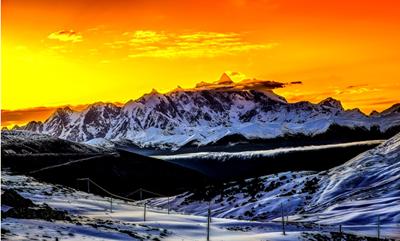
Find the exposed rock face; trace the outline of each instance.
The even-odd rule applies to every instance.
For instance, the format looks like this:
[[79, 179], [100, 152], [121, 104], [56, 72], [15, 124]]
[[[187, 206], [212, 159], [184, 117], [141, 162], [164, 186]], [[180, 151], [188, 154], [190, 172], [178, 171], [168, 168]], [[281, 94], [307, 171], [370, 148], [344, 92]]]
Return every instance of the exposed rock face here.
[[3, 205], [6, 205], [11, 207], [20, 208], [24, 208], [37, 206], [30, 200], [25, 198], [18, 194], [15, 190], [11, 189], [6, 189], [8, 190], [4, 190], [3, 194], [1, 196], [1, 201]]
[[48, 206], [49, 205], [44, 204], [44, 205], [36, 207], [18, 207], [12, 208], [6, 212], [2, 213], [2, 217], [6, 218], [11, 217], [11, 218], [24, 219], [42, 219], [47, 221], [58, 220], [62, 220], [71, 221], [71, 219], [67, 214], [67, 213], [68, 212], [55, 210]]
[[54, 220], [64, 220], [71, 221], [70, 217], [66, 214], [68, 212], [55, 210], [48, 206], [47, 204], [39, 205], [34, 204], [30, 199], [27, 199], [18, 194], [15, 190], [9, 189], [4, 191], [4, 192], [1, 196], [2, 204], [13, 207], [6, 211], [7, 212], [2, 212], [2, 218], [8, 218], [8, 217], [20, 219], [41, 219], [49, 221]]

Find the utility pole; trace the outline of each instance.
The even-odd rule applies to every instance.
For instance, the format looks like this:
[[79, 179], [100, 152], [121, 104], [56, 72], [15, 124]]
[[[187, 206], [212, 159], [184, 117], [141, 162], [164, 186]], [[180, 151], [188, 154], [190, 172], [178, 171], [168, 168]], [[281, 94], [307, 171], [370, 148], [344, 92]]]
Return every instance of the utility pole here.
[[211, 211], [210, 204], [208, 209], [207, 224], [207, 241], [211, 240], [210, 239], [210, 229], [211, 215]]
[[111, 214], [113, 211], [112, 207], [113, 208], [112, 204], [113, 206], [112, 200], [113, 202], [112, 197], [110, 197], [110, 210]]
[[285, 233], [285, 229], [284, 214], [283, 209], [283, 205], [281, 202], [281, 209], [282, 223], [282, 229], [283, 235], [287, 235]]
[[144, 203], [144, 221], [146, 221], [146, 205], [148, 204]]

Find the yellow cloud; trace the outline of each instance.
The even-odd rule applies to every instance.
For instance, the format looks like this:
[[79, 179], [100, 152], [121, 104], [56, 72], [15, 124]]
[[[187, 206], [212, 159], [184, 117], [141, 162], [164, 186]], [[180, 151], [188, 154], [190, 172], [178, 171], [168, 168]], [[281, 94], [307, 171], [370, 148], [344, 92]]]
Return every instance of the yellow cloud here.
[[[199, 32], [180, 34], [142, 30], [131, 33], [124, 33], [123, 36], [131, 36], [129, 43], [131, 50], [129, 57], [133, 58], [146, 57], [159, 57], [163, 58], [184, 57], [189, 57], [193, 58], [198, 57], [213, 57], [223, 55], [230, 55], [251, 50], [274, 48], [278, 43], [266, 43], [262, 44], [245, 41], [239, 33], [229, 32], [230, 33], [208, 32]], [[117, 45], [117, 42], [109, 45], [112, 46]]]
[[72, 30], [62, 30], [60, 31], [51, 33], [48, 37], [49, 39], [62, 41], [65, 42], [79, 42], [83, 41], [83, 40], [82, 36], [78, 33]]
[[168, 39], [168, 36], [163, 33], [159, 33], [154, 31], [138, 30], [140, 31], [136, 31], [133, 33], [133, 37], [130, 41], [130, 44], [133, 45], [138, 45], [145, 44], [154, 43], [166, 40]]

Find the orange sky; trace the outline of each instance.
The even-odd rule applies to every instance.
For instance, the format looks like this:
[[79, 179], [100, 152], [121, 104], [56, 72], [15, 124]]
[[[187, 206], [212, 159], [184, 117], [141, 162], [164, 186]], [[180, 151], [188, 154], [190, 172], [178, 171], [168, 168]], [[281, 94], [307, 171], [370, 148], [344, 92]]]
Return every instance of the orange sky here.
[[[237, 71], [250, 78], [274, 80], [281, 82], [302, 81], [302, 85], [292, 85], [275, 91], [291, 101], [306, 100], [317, 102], [329, 96], [340, 99], [346, 108], [360, 107], [364, 112], [384, 109], [399, 101], [400, 80], [400, 30], [400, 2], [393, 0], [368, 1], [263, 0], [178, 1], [166, 0], [128, 1], [82, 0], [55, 1], [44, 0], [2, 0], [2, 110], [18, 110], [21, 117], [7, 122], [2, 121], [2, 126], [25, 122], [36, 116], [19, 110], [41, 106], [80, 105], [98, 101], [125, 102], [138, 97], [154, 88], [161, 92], [171, 90], [177, 86], [190, 87], [201, 81], [214, 82], [224, 71]], [[12, 112], [2, 111], [4, 120], [11, 120], [4, 117]], [[43, 114], [36, 119], [44, 119]]]

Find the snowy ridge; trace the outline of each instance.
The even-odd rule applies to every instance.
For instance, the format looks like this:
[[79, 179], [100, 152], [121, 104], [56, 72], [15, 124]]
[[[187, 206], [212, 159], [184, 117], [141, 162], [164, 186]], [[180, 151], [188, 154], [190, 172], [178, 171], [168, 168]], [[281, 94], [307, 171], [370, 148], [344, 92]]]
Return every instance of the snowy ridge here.
[[278, 154], [302, 151], [320, 150], [334, 148], [344, 148], [352, 146], [363, 145], [370, 145], [381, 144], [385, 140], [373, 140], [369, 141], [364, 141], [345, 143], [336, 144], [316, 145], [293, 147], [279, 148], [268, 150], [245, 151], [233, 152], [200, 152], [180, 154], [168, 155], [155, 155], [151, 157], [166, 160], [193, 159], [191, 158], [210, 160], [208, 159], [224, 161], [228, 158], [236, 157], [244, 160], [253, 158], [268, 157], [273, 156]]
[[90, 105], [83, 111], [74, 111], [69, 108], [59, 109], [43, 123], [39, 122], [32, 122], [20, 129], [52, 135], [64, 139], [80, 142], [86, 142], [94, 139], [98, 140], [87, 143], [95, 145], [103, 145], [109, 141], [117, 141], [130, 140], [140, 146], [177, 149], [189, 143], [196, 145], [206, 145], [217, 141], [224, 137], [237, 134], [249, 139], [268, 139], [290, 135], [300, 134], [310, 136], [326, 132], [330, 126], [335, 125], [353, 128], [375, 129], [384, 132], [391, 128], [400, 126], [400, 105], [396, 105], [381, 113], [375, 113], [369, 116], [364, 114], [357, 109], [349, 110], [344, 110], [340, 102], [329, 97], [316, 105], [305, 101], [294, 103], [287, 103], [284, 98], [275, 94], [272, 90], [242, 89], [232, 88], [225, 77], [222, 78], [224, 85], [219, 82], [212, 84], [206, 84], [200, 85], [196, 88], [187, 90], [180, 88], [165, 94], [161, 94], [154, 90], [135, 101], [131, 100], [121, 107], [108, 103], [97, 103]]
[[[361, 154], [342, 165], [332, 169], [318, 173], [306, 172], [288, 172], [251, 179], [241, 182], [226, 183], [224, 187], [210, 187], [194, 193], [186, 193], [174, 197], [173, 206], [176, 210], [203, 215], [207, 212], [208, 204], [207, 199], [211, 197], [211, 207], [215, 216], [255, 220], [272, 220], [280, 217], [280, 204], [284, 206], [286, 212], [292, 221], [310, 221], [325, 224], [354, 224], [371, 225], [376, 224], [378, 214], [382, 223], [396, 225], [400, 224], [400, 133], [394, 137], [375, 148]], [[151, 199], [151, 205], [166, 206], [165, 199]]]

